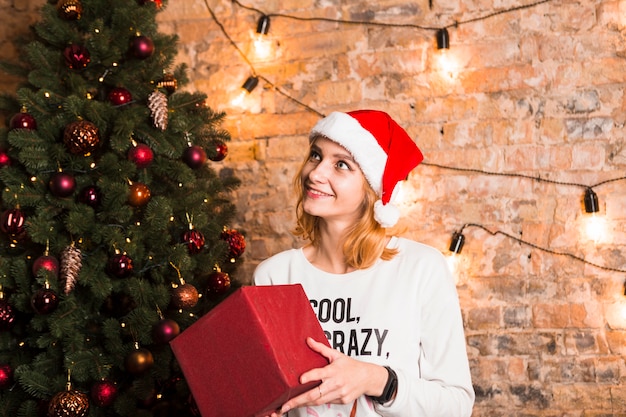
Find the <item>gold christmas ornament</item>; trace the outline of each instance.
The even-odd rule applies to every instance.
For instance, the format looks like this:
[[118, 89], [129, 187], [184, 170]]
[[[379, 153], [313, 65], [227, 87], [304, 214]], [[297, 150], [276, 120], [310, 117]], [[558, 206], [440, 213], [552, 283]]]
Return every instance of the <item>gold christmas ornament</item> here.
[[155, 127], [161, 130], [166, 130], [168, 123], [168, 107], [167, 96], [161, 91], [156, 90], [148, 96], [148, 106], [150, 110], [152, 119]]
[[99, 144], [100, 140], [98, 127], [93, 123], [88, 121], [80, 120], [67, 125], [64, 132], [64, 142], [70, 152], [73, 154], [88, 156]]
[[48, 407], [48, 417], [83, 417], [88, 415], [89, 407], [89, 400], [87, 395], [78, 391], [71, 389], [57, 393], [51, 400]]
[[176, 91], [178, 84], [173, 74], [165, 74], [163, 80], [157, 83], [157, 87], [166, 89], [170, 94]]
[[193, 308], [197, 304], [199, 300], [199, 294], [195, 286], [187, 283], [177, 287], [172, 290], [171, 297], [171, 302], [176, 308], [183, 309]]
[[57, 6], [57, 10], [60, 17], [66, 20], [76, 20], [80, 19], [82, 15], [83, 9], [82, 3], [78, 0], [60, 0]]

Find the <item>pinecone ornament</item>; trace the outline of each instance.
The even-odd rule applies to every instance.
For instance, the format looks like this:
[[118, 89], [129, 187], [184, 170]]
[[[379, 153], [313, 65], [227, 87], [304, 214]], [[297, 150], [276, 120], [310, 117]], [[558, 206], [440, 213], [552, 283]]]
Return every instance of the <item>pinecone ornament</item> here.
[[168, 106], [167, 97], [162, 91], [156, 90], [148, 96], [148, 106], [150, 110], [152, 119], [155, 126], [156, 127], [161, 130], [166, 130], [168, 123]]
[[61, 278], [65, 282], [64, 293], [67, 295], [73, 290], [78, 279], [79, 274], [82, 267], [82, 252], [73, 243], [64, 249], [61, 255], [61, 267], [60, 265]]

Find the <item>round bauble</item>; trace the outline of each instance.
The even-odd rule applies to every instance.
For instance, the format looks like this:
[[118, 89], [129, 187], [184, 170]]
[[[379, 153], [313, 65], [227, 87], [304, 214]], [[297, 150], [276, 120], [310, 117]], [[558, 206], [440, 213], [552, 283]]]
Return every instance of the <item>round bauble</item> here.
[[120, 87], [116, 87], [111, 90], [108, 95], [108, 99], [113, 105], [118, 106], [129, 104], [132, 100], [132, 95], [127, 89]]
[[180, 334], [180, 328], [177, 322], [171, 319], [162, 319], [152, 327], [152, 336], [155, 343], [160, 344], [167, 344], [173, 339]]
[[33, 130], [37, 129], [37, 124], [36, 120], [33, 116], [23, 110], [22, 112], [18, 113], [12, 117], [9, 123], [11, 129], [18, 129]]
[[87, 205], [95, 209], [100, 205], [102, 197], [100, 189], [96, 186], [86, 186], [79, 192], [78, 199], [79, 202]]
[[88, 155], [98, 147], [100, 140], [99, 129], [94, 123], [83, 120], [79, 120], [68, 124], [65, 128], [63, 137], [64, 143], [70, 152], [71, 153], [77, 155]]
[[228, 243], [229, 249], [228, 257], [231, 259], [237, 259], [244, 253], [246, 246], [245, 238], [241, 233], [236, 230], [232, 229], [228, 229], [221, 232], [220, 238]]
[[199, 298], [199, 294], [195, 286], [186, 282], [185, 284], [172, 289], [171, 296], [171, 302], [173, 306], [180, 309], [184, 309], [193, 308], [198, 302]]
[[51, 313], [57, 309], [60, 300], [58, 296], [54, 290], [47, 288], [42, 288], [33, 295], [31, 299], [31, 305], [34, 310], [37, 314], [43, 315]]
[[90, 54], [88, 50], [84, 47], [80, 45], [73, 44], [68, 46], [64, 49], [63, 55], [67, 66], [72, 69], [79, 70], [84, 69], [90, 62]]
[[49, 182], [49, 186], [51, 193], [57, 197], [64, 198], [68, 197], [73, 194], [76, 188], [76, 181], [74, 177], [70, 174], [63, 172], [55, 172], [52, 176]]
[[12, 162], [9, 155], [7, 151], [3, 149], [0, 149], [0, 168], [6, 167], [10, 166]]
[[203, 249], [205, 245], [205, 238], [203, 234], [199, 231], [195, 229], [189, 229], [183, 233], [182, 238], [183, 243], [187, 245], [188, 250], [190, 254], [195, 254], [200, 253]]
[[0, 331], [7, 331], [11, 329], [15, 323], [16, 315], [12, 307], [8, 302], [8, 301], [4, 299], [0, 299]]
[[197, 169], [201, 167], [206, 161], [207, 157], [206, 153], [202, 147], [193, 145], [185, 149], [183, 153], [182, 159], [189, 167], [193, 169]]
[[117, 397], [118, 391], [117, 385], [113, 382], [108, 380], [102, 380], [95, 383], [92, 387], [90, 391], [90, 395], [92, 400], [94, 404], [100, 407], [105, 407], [111, 405]]
[[13, 378], [13, 368], [8, 364], [0, 364], [0, 390], [9, 389], [14, 383]]
[[125, 367], [126, 371], [134, 375], [140, 375], [146, 372], [153, 366], [154, 362], [154, 358], [152, 354], [148, 349], [142, 348], [135, 349], [125, 357]]
[[25, 228], [25, 216], [21, 210], [17, 208], [5, 210], [0, 217], [0, 228], [3, 232], [12, 236], [19, 235], [24, 232]]
[[154, 156], [152, 149], [148, 145], [140, 143], [135, 146], [131, 147], [128, 153], [128, 159], [134, 163], [139, 168], [145, 168], [149, 166], [153, 162]]
[[50, 272], [56, 277], [58, 277], [59, 271], [59, 262], [56, 257], [48, 255], [42, 255], [34, 261], [32, 268], [32, 272], [34, 276], [37, 276], [40, 270], [44, 270]]
[[211, 161], [217, 162], [221, 161], [225, 159], [228, 153], [228, 148], [225, 142], [218, 140], [213, 140], [208, 147], [208, 156]]
[[229, 274], [221, 271], [213, 271], [208, 277], [206, 284], [206, 291], [209, 296], [214, 295], [220, 295], [225, 293], [230, 289], [231, 283]]
[[135, 207], [139, 207], [143, 206], [148, 203], [151, 197], [151, 192], [147, 185], [139, 182], [135, 182], [129, 187], [128, 203]]
[[89, 407], [89, 400], [87, 395], [81, 392], [74, 390], [67, 390], [58, 393], [51, 399], [48, 408], [48, 417], [83, 417], [88, 415]]
[[150, 38], [146, 36], [140, 35], [132, 38], [130, 42], [130, 51], [132, 55], [136, 58], [141, 59], [146, 59], [153, 55], [154, 51], [154, 43]]
[[67, 20], [76, 20], [80, 19], [82, 15], [83, 9], [82, 3], [78, 0], [60, 0], [57, 4], [57, 11], [60, 18]]
[[125, 278], [131, 275], [134, 269], [133, 262], [132, 258], [126, 254], [118, 253], [115, 254], [108, 260], [106, 269], [108, 273], [118, 278]]

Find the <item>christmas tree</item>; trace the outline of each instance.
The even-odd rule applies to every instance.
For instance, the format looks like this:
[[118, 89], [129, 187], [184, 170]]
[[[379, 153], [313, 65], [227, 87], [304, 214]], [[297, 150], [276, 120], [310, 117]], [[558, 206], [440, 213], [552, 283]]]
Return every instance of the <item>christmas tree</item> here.
[[235, 210], [227, 194], [239, 184], [236, 178], [215, 171], [227, 153], [228, 133], [219, 127], [225, 115], [211, 110], [205, 103], [206, 96], [181, 89], [187, 82], [185, 65], [175, 64], [177, 37], [158, 33], [156, 15], [167, 5], [160, 0], [62, 0], [42, 6], [40, 22], [34, 25], [32, 41], [26, 42], [20, 55], [23, 62], [1, 63], [5, 73], [27, 75], [15, 95], [3, 94], [0, 106], [8, 125], [0, 130], [0, 232], [0, 416], [94, 416], [197, 415], [194, 404], [168, 342], [227, 296], [237, 286], [229, 280], [246, 245], [241, 233], [227, 226]]

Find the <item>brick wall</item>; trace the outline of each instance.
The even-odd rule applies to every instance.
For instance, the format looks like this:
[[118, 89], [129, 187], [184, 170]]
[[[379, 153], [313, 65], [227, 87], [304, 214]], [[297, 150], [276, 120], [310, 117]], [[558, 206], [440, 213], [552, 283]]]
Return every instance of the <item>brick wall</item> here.
[[[462, 228], [467, 242], [457, 260], [457, 277], [477, 398], [474, 416], [547, 416], [551, 417], [626, 416], [626, 299], [623, 295], [626, 265], [626, 180], [608, 181], [625, 175], [626, 156], [624, 124], [626, 120], [626, 1], [570, 0], [555, 1], [450, 28], [451, 48], [447, 53], [457, 61], [458, 72], [441, 71], [432, 30], [304, 21], [274, 17], [270, 29], [276, 55], [262, 61], [255, 56], [250, 40], [259, 15], [225, 0], [171, 0], [159, 19], [161, 30], [180, 35], [179, 61], [190, 65], [191, 88], [208, 93], [210, 107], [228, 112], [226, 127], [232, 134], [229, 157], [218, 168], [234, 171], [243, 184], [232, 196], [239, 210], [235, 227], [246, 232], [248, 246], [237, 279], [247, 283], [256, 264], [271, 254], [301, 244], [288, 233], [294, 222], [291, 180], [304, 151], [308, 131], [323, 112], [368, 107], [385, 109], [400, 122], [423, 149], [427, 161], [407, 181], [403, 206], [408, 236], [446, 252], [453, 232]], [[414, 24], [435, 28], [466, 21], [527, 2], [484, 0], [470, 2], [434, 0], [432, 10], [427, 1], [241, 0], [267, 13], [282, 13], [297, 16]], [[240, 107], [230, 103], [251, 70], [212, 20], [207, 3], [260, 75], [266, 77]], [[599, 217], [606, 222], [604, 234], [594, 242], [583, 232], [588, 218], [581, 205], [586, 186], [605, 182], [594, 188], [600, 203]], [[43, 1], [0, 2], [17, 16], [10, 27], [0, 24], [0, 32], [10, 39], [32, 20], [34, 7]], [[309, 109], [277, 92], [274, 86], [306, 105]], [[12, 88], [4, 78], [0, 89]]]

